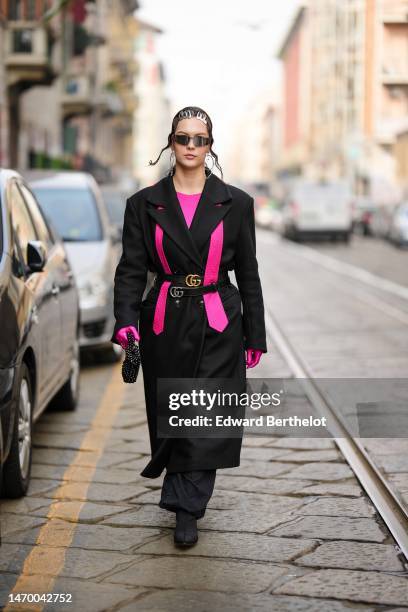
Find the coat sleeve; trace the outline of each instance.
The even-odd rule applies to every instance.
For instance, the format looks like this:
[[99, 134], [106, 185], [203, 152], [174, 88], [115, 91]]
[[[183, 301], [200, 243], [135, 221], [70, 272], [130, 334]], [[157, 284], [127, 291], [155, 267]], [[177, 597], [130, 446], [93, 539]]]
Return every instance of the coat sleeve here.
[[133, 325], [138, 329], [140, 306], [147, 281], [148, 260], [143, 233], [137, 209], [137, 200], [132, 196], [126, 200], [122, 238], [122, 254], [116, 269], [114, 279], [114, 314], [116, 321], [111, 339], [113, 343], [119, 344], [115, 337], [118, 330], [125, 326]]
[[235, 274], [243, 305], [244, 345], [246, 349], [252, 348], [267, 352], [263, 297], [257, 262], [256, 253], [255, 221], [254, 212], [254, 199], [251, 197], [242, 219], [238, 240], [238, 246], [235, 258]]

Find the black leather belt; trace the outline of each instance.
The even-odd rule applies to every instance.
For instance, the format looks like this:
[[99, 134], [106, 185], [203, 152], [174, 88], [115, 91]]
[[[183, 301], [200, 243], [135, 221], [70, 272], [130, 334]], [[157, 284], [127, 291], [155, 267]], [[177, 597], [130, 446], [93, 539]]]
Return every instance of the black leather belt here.
[[228, 273], [221, 273], [217, 282], [203, 286], [204, 276], [197, 274], [167, 274], [161, 273], [156, 275], [154, 282], [155, 287], [159, 282], [160, 284], [164, 281], [170, 281], [171, 285], [169, 289], [169, 294], [175, 298], [201, 295], [205, 293], [217, 291], [220, 287], [231, 284]]

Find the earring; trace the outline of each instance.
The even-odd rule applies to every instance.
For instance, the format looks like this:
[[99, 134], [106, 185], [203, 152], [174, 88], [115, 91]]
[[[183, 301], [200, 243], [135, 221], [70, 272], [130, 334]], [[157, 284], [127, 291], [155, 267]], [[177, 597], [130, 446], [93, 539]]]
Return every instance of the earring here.
[[206, 176], [206, 180], [211, 176], [215, 163], [215, 161], [211, 153], [207, 153], [206, 156], [206, 161], [208, 155], [212, 161], [212, 165], [209, 169], [207, 165], [205, 165], [205, 169], [206, 168], [210, 170], [210, 173]]
[[172, 176], [174, 174], [175, 164], [176, 160], [174, 151], [172, 149], [170, 156], [170, 161], [169, 172]]

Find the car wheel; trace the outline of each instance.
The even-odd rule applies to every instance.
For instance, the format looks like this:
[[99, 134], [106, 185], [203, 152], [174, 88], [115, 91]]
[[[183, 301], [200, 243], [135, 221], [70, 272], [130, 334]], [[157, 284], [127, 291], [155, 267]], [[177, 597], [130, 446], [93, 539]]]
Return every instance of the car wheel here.
[[78, 405], [80, 386], [80, 378], [79, 374], [80, 368], [80, 360], [79, 343], [78, 338], [76, 338], [73, 346], [70, 364], [70, 373], [68, 379], [52, 400], [52, 404], [58, 409], [64, 411], [74, 411]]
[[10, 498], [18, 498], [26, 495], [28, 488], [30, 476], [32, 455], [32, 426], [33, 396], [30, 375], [27, 365], [23, 362], [19, 371], [17, 406], [14, 422], [12, 440], [9, 454], [4, 466], [2, 481], [2, 496]]

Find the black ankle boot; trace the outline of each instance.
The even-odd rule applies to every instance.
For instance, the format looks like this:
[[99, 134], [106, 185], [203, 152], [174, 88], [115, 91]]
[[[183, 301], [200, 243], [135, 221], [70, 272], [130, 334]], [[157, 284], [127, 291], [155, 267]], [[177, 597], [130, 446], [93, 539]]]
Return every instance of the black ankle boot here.
[[198, 541], [197, 520], [195, 516], [183, 510], [177, 510], [176, 514], [177, 520], [174, 535], [174, 542], [179, 545], [184, 546], [190, 546], [194, 544]]

